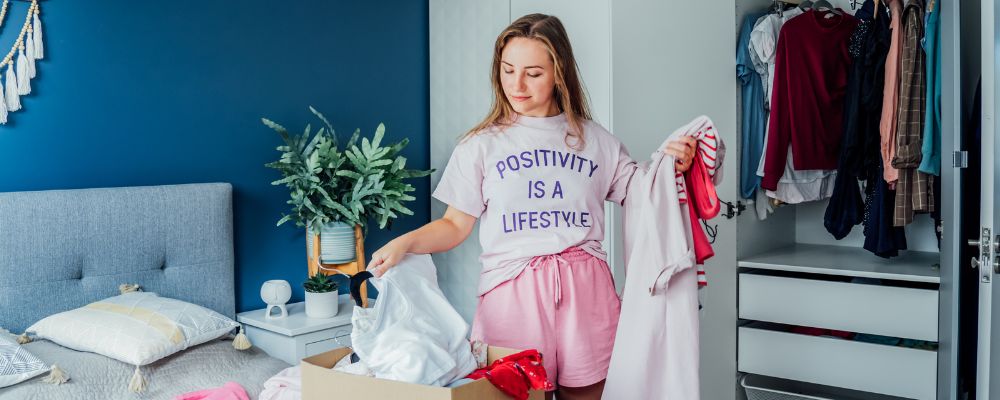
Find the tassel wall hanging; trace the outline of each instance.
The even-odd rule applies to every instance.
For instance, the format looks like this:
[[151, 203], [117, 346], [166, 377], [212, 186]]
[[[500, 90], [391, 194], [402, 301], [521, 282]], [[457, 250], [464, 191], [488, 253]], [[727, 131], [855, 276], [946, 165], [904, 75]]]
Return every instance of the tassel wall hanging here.
[[[42, 36], [42, 26], [39, 18], [40, 8], [38, 0], [33, 0], [30, 5], [22, 27], [12, 47], [0, 63], [0, 72], [5, 76], [0, 85], [0, 124], [6, 124], [8, 119], [8, 113], [20, 110], [22, 106], [19, 97], [31, 93], [31, 79], [35, 77], [37, 72], [36, 60], [42, 59], [44, 55]], [[9, 8], [10, 0], [4, 0], [0, 8], [0, 28], [2, 28]]]

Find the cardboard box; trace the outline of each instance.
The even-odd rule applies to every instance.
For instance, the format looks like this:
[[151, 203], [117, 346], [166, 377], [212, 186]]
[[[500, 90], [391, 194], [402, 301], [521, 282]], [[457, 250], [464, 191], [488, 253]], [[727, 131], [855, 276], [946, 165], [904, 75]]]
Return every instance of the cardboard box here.
[[[487, 379], [480, 379], [455, 388], [449, 388], [415, 384], [356, 375], [335, 371], [331, 369], [339, 360], [351, 353], [350, 348], [340, 348], [303, 359], [301, 364], [303, 400], [337, 399], [368, 400], [507, 400], [511, 398], [498, 390]], [[492, 363], [496, 359], [519, 352], [515, 350], [490, 346], [487, 351], [488, 362]], [[529, 394], [529, 400], [544, 400], [544, 391], [532, 390]]]

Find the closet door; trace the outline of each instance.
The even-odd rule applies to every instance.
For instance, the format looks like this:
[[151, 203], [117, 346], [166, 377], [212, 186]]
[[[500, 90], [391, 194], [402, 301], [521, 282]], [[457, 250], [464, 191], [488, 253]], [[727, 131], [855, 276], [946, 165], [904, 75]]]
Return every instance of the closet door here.
[[996, 98], [998, 90], [1000, 66], [996, 59], [998, 55], [996, 46], [1000, 45], [1000, 38], [996, 37], [997, 25], [1000, 20], [1000, 8], [991, 0], [983, 0], [982, 6], [982, 120], [980, 233], [979, 238], [969, 240], [970, 245], [978, 246], [980, 256], [973, 260], [973, 267], [979, 268], [979, 325], [976, 399], [990, 399], [1000, 397], [1000, 347], [992, 343], [992, 335], [1000, 331], [1000, 286], [993, 282], [1000, 277], [1000, 263], [997, 259], [998, 247], [997, 230], [1000, 226], [1000, 214], [994, 209], [1000, 197], [1000, 186], [997, 181], [1000, 176], [997, 172], [1000, 150], [1000, 142], [997, 138], [1000, 126], [995, 119], [1000, 112]]

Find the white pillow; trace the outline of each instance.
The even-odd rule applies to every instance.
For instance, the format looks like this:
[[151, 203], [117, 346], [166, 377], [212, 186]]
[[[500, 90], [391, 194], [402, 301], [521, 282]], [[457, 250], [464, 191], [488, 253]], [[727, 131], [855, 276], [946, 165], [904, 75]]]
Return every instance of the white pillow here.
[[46, 339], [68, 348], [97, 353], [136, 366], [145, 365], [190, 347], [221, 337], [237, 327], [238, 323], [216, 312], [200, 306], [173, 299], [160, 297], [150, 292], [131, 292], [89, 304], [83, 307], [49, 316], [26, 329], [39, 338]]
[[0, 388], [10, 386], [32, 378], [50, 370], [43, 362], [20, 345], [16, 341], [12, 335], [4, 329], [0, 328]]

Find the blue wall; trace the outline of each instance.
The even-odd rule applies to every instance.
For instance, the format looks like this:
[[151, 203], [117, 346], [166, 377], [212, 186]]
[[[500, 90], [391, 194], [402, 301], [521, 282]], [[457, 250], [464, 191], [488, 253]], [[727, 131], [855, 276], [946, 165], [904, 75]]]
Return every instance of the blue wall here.
[[[370, 136], [379, 122], [386, 122], [388, 141], [409, 137], [412, 143], [403, 151], [412, 169], [429, 167], [428, 9], [427, 1], [330, 1], [326, 0], [266, 1], [259, 0], [145, 1], [126, 0], [48, 1], [41, 2], [47, 58], [38, 62], [38, 77], [32, 81], [34, 93], [21, 99], [25, 109], [10, 115], [10, 123], [0, 127], [0, 191], [14, 191], [210, 182], [229, 182], [234, 185], [237, 310], [260, 309], [259, 286], [267, 279], [285, 279], [293, 284], [293, 302], [303, 299], [301, 284], [307, 274], [303, 231], [290, 224], [274, 227], [286, 207], [287, 190], [269, 184], [280, 176], [263, 165], [278, 157], [279, 136], [259, 122], [265, 116], [297, 132], [314, 119], [306, 107], [312, 105], [324, 113], [342, 136], [358, 128]], [[398, 220], [390, 233], [373, 228], [365, 244], [369, 254], [394, 236], [425, 223], [429, 217], [428, 177], [415, 182], [417, 200], [409, 206], [417, 215]], [[29, 3], [14, 1], [0, 36], [0, 47], [13, 42], [12, 28], [20, 26]]]

